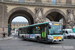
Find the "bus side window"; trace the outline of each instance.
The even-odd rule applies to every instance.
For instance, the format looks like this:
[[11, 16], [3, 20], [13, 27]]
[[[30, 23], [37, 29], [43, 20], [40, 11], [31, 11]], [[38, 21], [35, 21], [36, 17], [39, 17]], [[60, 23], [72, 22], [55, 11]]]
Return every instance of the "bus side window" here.
[[36, 34], [40, 34], [40, 26], [39, 29], [37, 26], [36, 29]]
[[32, 28], [32, 34], [35, 34], [36, 32], [36, 28]]
[[33, 27], [30, 27], [29, 29], [29, 33], [32, 34], [32, 31]]
[[28, 27], [27, 30], [27, 34], [30, 34], [30, 31]]
[[27, 30], [26, 27], [24, 31], [25, 33], [26, 34], [27, 34]]
[[21, 29], [21, 34], [23, 34], [23, 29]]
[[20, 28], [18, 32], [19, 32], [20, 35], [21, 33], [21, 29]]
[[30, 27], [26, 29], [27, 34], [32, 34], [32, 32], [33, 28], [31, 27]]
[[22, 32], [22, 34], [25, 34], [24, 29], [23, 27]]
[[65, 33], [65, 31], [62, 32]]

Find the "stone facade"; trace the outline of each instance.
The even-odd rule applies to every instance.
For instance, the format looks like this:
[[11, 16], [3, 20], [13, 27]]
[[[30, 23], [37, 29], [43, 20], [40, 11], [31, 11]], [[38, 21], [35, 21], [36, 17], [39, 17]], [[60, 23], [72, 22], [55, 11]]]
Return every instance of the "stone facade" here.
[[7, 19], [3, 16], [7, 16], [7, 6], [2, 4], [0, 4], [0, 32], [2, 33], [3, 32], [2, 29], [5, 28], [5, 32], [7, 32], [6, 28], [7, 30], [7, 26], [5, 22], [7, 21], [4, 19]]
[[10, 32], [11, 24], [12, 20], [17, 16], [24, 16], [26, 19], [27, 17], [27, 19], [30, 25], [31, 24], [40, 23], [45, 22], [45, 18], [47, 18], [51, 21], [58, 21], [59, 23], [60, 19], [64, 18], [63, 19], [63, 26], [66, 28], [73, 28], [74, 25], [75, 27], [75, 21], [74, 23], [75, 19], [75, 7], [73, 3], [75, 3], [74, 0], [71, 0], [71, 3], [67, 5], [67, 0], [60, 0], [62, 1], [58, 0], [57, 0], [56, 4], [51, 4], [52, 1], [50, 0], [51, 1], [47, 0], [37, 0], [33, 1], [27, 0], [23, 3], [19, 3], [18, 1], [14, 3], [13, 1], [15, 0], [13, 0], [11, 4], [11, 2], [6, 2], [4, 1], [0, 2], [0, 31], [1, 29], [0, 33], [4, 32], [2, 30], [2, 28], [5, 28], [5, 32], [8, 33]]
[[73, 2], [70, 0], [66, 0], [66, 4], [71, 4]]

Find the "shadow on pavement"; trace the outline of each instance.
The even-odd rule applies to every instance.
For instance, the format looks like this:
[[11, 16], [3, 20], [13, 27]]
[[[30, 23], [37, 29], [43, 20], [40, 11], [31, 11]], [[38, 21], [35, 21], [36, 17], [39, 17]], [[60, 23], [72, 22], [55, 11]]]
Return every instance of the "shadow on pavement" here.
[[39, 42], [31, 40], [24, 40], [20, 39], [20, 41], [24, 41], [28, 42], [37, 43], [49, 45], [52, 45], [63, 44], [63, 42], [49, 42], [47, 43], [43, 42]]

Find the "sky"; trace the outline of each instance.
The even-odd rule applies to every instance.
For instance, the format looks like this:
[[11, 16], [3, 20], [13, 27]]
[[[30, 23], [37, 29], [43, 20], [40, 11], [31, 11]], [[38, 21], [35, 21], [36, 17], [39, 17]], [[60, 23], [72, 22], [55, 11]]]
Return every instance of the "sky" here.
[[17, 21], [20, 22], [28, 22], [28, 21], [25, 17], [21, 16], [19, 16], [15, 17], [12, 21], [13, 22]]

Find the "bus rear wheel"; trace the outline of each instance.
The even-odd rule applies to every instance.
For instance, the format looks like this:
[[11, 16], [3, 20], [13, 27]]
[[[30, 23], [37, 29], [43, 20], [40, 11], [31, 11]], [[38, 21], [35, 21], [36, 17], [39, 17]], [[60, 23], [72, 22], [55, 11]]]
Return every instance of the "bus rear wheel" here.
[[37, 42], [41, 42], [39, 37], [38, 39], [37, 37]]
[[24, 40], [25, 40], [23, 35], [22, 38]]

